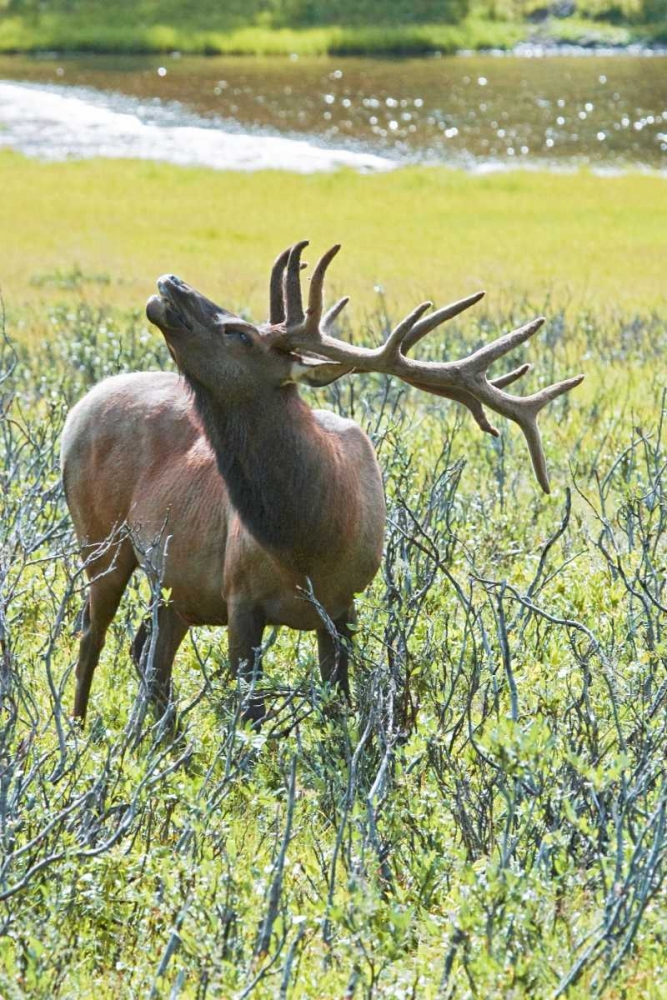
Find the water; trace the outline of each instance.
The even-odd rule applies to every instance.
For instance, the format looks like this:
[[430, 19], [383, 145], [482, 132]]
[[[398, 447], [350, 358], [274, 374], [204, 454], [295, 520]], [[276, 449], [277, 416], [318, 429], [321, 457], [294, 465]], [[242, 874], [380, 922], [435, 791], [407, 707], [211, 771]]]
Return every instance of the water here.
[[564, 169], [586, 164], [597, 170], [667, 169], [667, 57], [630, 55], [530, 58], [478, 56], [411, 60], [154, 57], [0, 58], [0, 80], [28, 81], [34, 86], [0, 96], [1, 141], [36, 155], [103, 155], [151, 155], [164, 159], [243, 169], [271, 165], [303, 170], [324, 169], [344, 164], [361, 169], [380, 169], [407, 162], [437, 163], [480, 171], [516, 166]]
[[173, 103], [146, 105], [133, 98], [120, 97], [84, 87], [42, 86], [32, 83], [0, 81], [0, 147], [18, 149], [27, 155], [49, 160], [95, 157], [153, 159], [184, 165], [194, 165], [237, 170], [282, 169], [306, 173], [345, 167], [365, 172], [390, 169], [395, 165], [391, 160], [369, 153], [319, 146], [304, 139], [291, 139], [278, 136], [244, 133], [235, 123], [204, 119]]

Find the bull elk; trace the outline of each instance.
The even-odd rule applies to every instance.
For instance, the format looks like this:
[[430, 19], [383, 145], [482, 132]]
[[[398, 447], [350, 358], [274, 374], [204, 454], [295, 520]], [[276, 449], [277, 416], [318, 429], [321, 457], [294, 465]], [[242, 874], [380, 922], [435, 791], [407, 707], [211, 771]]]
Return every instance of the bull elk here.
[[[467, 407], [482, 430], [497, 435], [483, 407], [514, 420], [524, 433], [539, 485], [548, 493], [548, 475], [536, 419], [543, 406], [579, 384], [583, 375], [568, 379], [521, 398], [503, 389], [528, 371], [528, 364], [493, 380], [486, 376], [491, 364], [534, 335], [544, 320], [536, 319], [458, 361], [414, 361], [407, 354], [424, 336], [480, 299], [481, 292], [431, 313], [427, 302], [413, 310], [377, 349], [355, 346], [332, 337], [332, 329], [347, 297], [323, 314], [323, 284], [326, 270], [340, 247], [331, 248], [315, 266], [304, 313], [300, 274], [304, 240], [283, 252], [276, 260], [270, 278], [270, 321], [258, 327], [223, 309], [175, 276], [163, 276], [147, 305], [147, 318], [160, 329], [180, 373], [154, 372], [112, 376], [95, 387], [70, 411], [62, 439], [62, 470], [67, 501], [84, 557], [89, 581], [76, 674], [75, 717], [85, 718], [92, 678], [108, 629], [133, 571], [167, 524], [162, 583], [171, 595], [157, 610], [158, 632], [153, 638], [153, 697], [160, 712], [170, 702], [172, 661], [190, 625], [228, 625], [230, 669], [246, 679], [252, 678], [266, 625], [317, 632], [321, 677], [348, 692], [348, 649], [356, 595], [371, 582], [380, 564], [386, 513], [380, 470], [369, 437], [353, 422], [327, 411], [311, 409], [298, 394], [299, 383], [322, 387], [353, 371], [391, 374], [423, 391], [452, 399]], [[131, 647], [138, 665], [151, 627], [144, 621]], [[246, 717], [258, 722], [265, 712], [261, 697], [253, 698]], [[336, 627], [324, 624], [316, 602]], [[303, 599], [306, 584], [317, 602]], [[128, 529], [112, 542], [119, 523]]]

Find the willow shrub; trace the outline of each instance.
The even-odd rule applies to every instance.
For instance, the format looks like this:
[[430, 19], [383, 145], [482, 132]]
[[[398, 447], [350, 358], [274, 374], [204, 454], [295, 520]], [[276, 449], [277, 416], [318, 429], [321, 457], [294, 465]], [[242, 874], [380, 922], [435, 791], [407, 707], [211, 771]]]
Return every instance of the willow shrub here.
[[[384, 563], [373, 586], [360, 598], [350, 707], [319, 683], [312, 639], [287, 631], [267, 638], [265, 692], [271, 715], [260, 735], [239, 725], [240, 692], [227, 675], [224, 633], [218, 629], [197, 629], [179, 654], [175, 672], [180, 728], [173, 742], [136, 706], [141, 684], [130, 664], [128, 642], [155, 595], [143, 580], [130, 587], [110, 634], [94, 683], [88, 724], [84, 732], [69, 719], [83, 579], [57, 471], [58, 440], [67, 409], [91, 384], [112, 372], [153, 368], [169, 362], [163, 344], [139, 321], [82, 305], [52, 312], [45, 342], [15, 349], [5, 341], [0, 370], [0, 991], [4, 997], [527, 997], [653, 996], [664, 979], [667, 703], [667, 526], [664, 325], [658, 316], [554, 318], [527, 350], [546, 382], [571, 369], [573, 356], [597, 358], [586, 384], [551, 407], [542, 422], [555, 493], [549, 500], [537, 493], [522, 440], [504, 424], [496, 441], [482, 436], [454, 406], [380, 378], [350, 378], [330, 387], [327, 404], [358, 419], [372, 434], [384, 472], [389, 508]], [[481, 314], [423, 349], [434, 357], [473, 349], [505, 329], [513, 317]]]

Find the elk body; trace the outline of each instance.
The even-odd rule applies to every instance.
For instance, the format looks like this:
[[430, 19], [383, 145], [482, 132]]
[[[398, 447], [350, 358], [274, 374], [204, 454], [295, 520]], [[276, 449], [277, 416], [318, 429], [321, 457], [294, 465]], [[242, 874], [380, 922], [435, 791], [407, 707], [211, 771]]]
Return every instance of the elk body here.
[[[169, 702], [173, 658], [190, 625], [227, 625], [231, 670], [248, 678], [259, 668], [257, 653], [267, 624], [317, 632], [321, 675], [348, 691], [348, 643], [354, 616], [354, 597], [372, 581], [381, 561], [385, 513], [381, 475], [370, 440], [354, 422], [308, 406], [299, 395], [298, 384], [325, 385], [353, 371], [381, 371], [467, 406], [482, 429], [497, 434], [484, 413], [483, 403], [522, 426], [540, 484], [548, 491], [548, 479], [536, 421], [537, 413], [547, 402], [576, 385], [580, 375], [524, 398], [508, 395], [502, 388], [529, 370], [527, 365], [496, 380], [486, 379], [488, 365], [536, 332], [541, 320], [508, 334], [460, 362], [414, 362], [405, 355], [424, 335], [480, 298], [481, 293], [426, 316], [430, 303], [420, 306], [395, 329], [382, 348], [368, 349], [346, 344], [331, 336], [331, 328], [346, 299], [322, 316], [323, 275], [339, 247], [325, 254], [314, 271], [305, 313], [300, 288], [302, 241], [279, 256], [271, 274], [269, 324], [257, 327], [227, 312], [172, 275], [158, 280], [159, 295], [148, 300], [147, 315], [161, 330], [182, 376], [165, 372], [120, 375], [101, 382], [71, 410], [62, 436], [62, 467], [66, 498], [86, 563], [89, 582], [76, 675], [75, 717], [85, 718], [92, 678], [110, 625], [132, 573], [150, 557], [161, 565], [161, 584], [170, 596], [157, 610], [158, 633], [151, 640], [154, 685], [152, 694], [160, 713]], [[142, 623], [131, 648], [138, 666], [150, 634], [150, 622]], [[263, 700], [253, 697], [246, 714], [255, 721], [264, 716]]]

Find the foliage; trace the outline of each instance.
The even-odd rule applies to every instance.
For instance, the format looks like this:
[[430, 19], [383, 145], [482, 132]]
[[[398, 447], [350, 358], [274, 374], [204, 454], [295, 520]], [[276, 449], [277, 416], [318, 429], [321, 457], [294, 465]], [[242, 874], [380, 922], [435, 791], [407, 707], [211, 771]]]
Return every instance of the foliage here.
[[[339, 0], [227, 0], [224, 4], [211, 0], [185, 5], [174, 0], [115, 0], [114, 14], [134, 26], [189, 22], [193, 27], [214, 30], [228, 30], [236, 27], [261, 23], [271, 27], [302, 27], [315, 24], [395, 24], [455, 22], [467, 13], [469, 0]], [[44, 15], [66, 14], [75, 18], [104, 19], [106, 5], [99, 0], [3, 0], [0, 7], [8, 16], [25, 16], [37, 20]]]
[[299, 26], [315, 24], [408, 24], [412, 23], [431, 24], [442, 22], [457, 23], [468, 13], [469, 0], [385, 0], [379, 3], [374, 0], [307, 0], [276, 0], [272, 5], [273, 22], [278, 25]]
[[661, 23], [667, 26], [667, 0], [642, 0], [642, 5], [641, 7], [644, 20], [650, 23]]
[[458, 24], [359, 25], [328, 25], [300, 28], [268, 27], [261, 24], [244, 27], [214, 28], [210, 22], [197, 27], [193, 21], [135, 25], [119, 18], [107, 6], [107, 12], [92, 20], [86, 15], [40, 14], [38, 21], [24, 16], [0, 17], [0, 52], [77, 51], [132, 53], [200, 53], [208, 55], [297, 55], [308, 56], [370, 54], [399, 55], [418, 55], [435, 52], [452, 53], [462, 49], [496, 48], [507, 49], [523, 39], [527, 32], [521, 24], [470, 17]]
[[485, 48], [509, 48], [528, 37], [545, 41], [627, 45], [630, 41], [660, 41], [666, 18], [663, 0], [435, 0], [224, 0], [184, 4], [175, 0], [117, 0], [111, 5], [100, 0], [0, 0], [0, 52], [51, 50], [138, 53], [177, 51], [210, 54], [416, 54]]
[[575, 0], [562, 0], [550, 3], [545, 0], [491, 0], [488, 9], [489, 15], [496, 19], [515, 20], [527, 20], [534, 24], [539, 24], [551, 18], [566, 22], [587, 19], [589, 24], [596, 21], [605, 21], [615, 24], [622, 23], [626, 24], [635, 22], [641, 18], [641, 0]]
[[[350, 0], [261, 0], [227, 0], [222, 5], [216, 0], [203, 0], [196, 4], [184, 4], [174, 0], [116, 0], [114, 8], [118, 16], [131, 19], [135, 24], [164, 23], [185, 18], [193, 21], [196, 26], [230, 27], [262, 21], [272, 25], [283, 24], [294, 26], [316, 23], [355, 23], [378, 24], [433, 23], [452, 20], [452, 10], [468, 8], [465, 0], [381, 0], [365, 0], [355, 3]], [[0, 9], [11, 15], [38, 14], [49, 14], [61, 11], [74, 15], [103, 16], [105, 4], [98, 0], [1, 0]]]
[[[66, 409], [93, 383], [110, 372], [161, 366], [167, 354], [139, 321], [83, 304], [52, 310], [28, 346], [3, 347], [0, 393], [0, 584], [0, 993], [6, 997], [525, 997], [656, 996], [664, 962], [667, 700], [667, 531], [664, 318], [645, 314], [605, 321], [580, 311], [575, 323], [557, 313], [529, 349], [545, 381], [572, 370], [572, 357], [595, 358], [593, 377], [544, 416], [544, 433], [556, 492], [550, 501], [536, 495], [522, 443], [505, 425], [497, 442], [480, 435], [452, 406], [379, 379], [351, 379], [330, 389], [328, 404], [369, 426], [385, 473], [390, 512], [384, 564], [376, 583], [362, 599], [354, 666], [354, 705], [348, 710], [318, 681], [310, 638], [281, 633], [266, 654], [270, 720], [259, 736], [238, 726], [239, 693], [225, 675], [224, 641], [218, 630], [199, 629], [176, 663], [180, 736], [172, 743], [148, 720], [137, 727], [135, 700], [141, 687], [129, 665], [128, 642], [151, 597], [143, 583], [130, 592], [114, 625], [94, 684], [89, 725], [83, 733], [69, 720], [82, 578], [56, 470], [58, 439]], [[481, 313], [424, 350], [453, 356], [492, 338], [516, 316]], [[389, 323], [385, 309], [370, 320], [379, 334]]]

